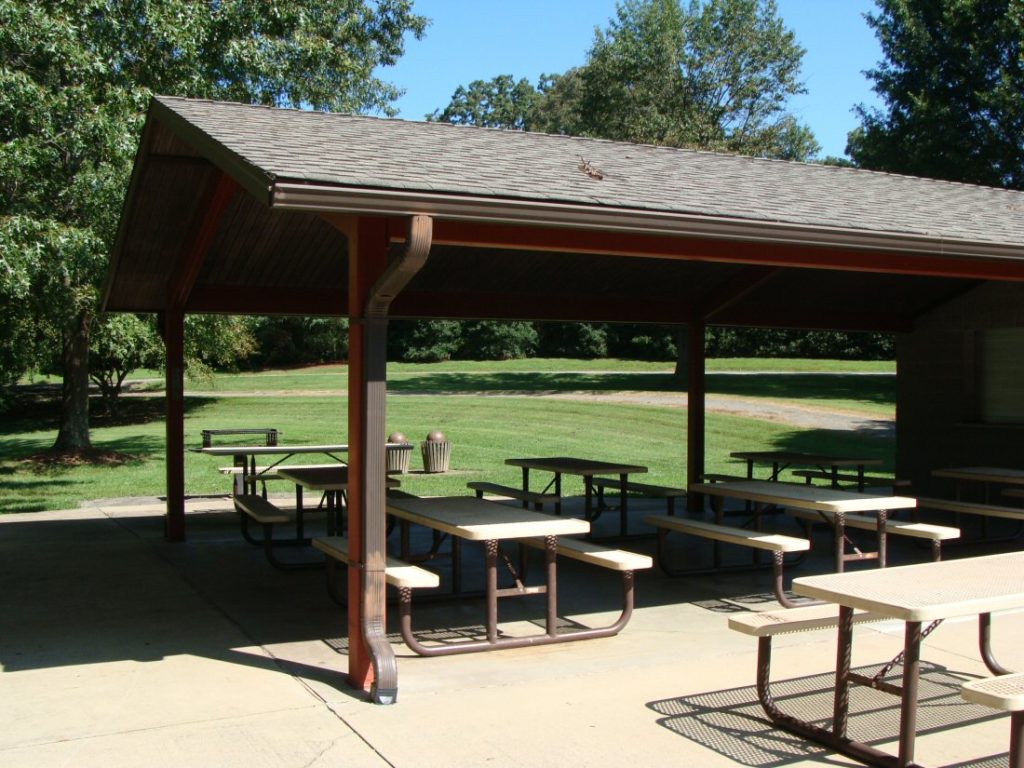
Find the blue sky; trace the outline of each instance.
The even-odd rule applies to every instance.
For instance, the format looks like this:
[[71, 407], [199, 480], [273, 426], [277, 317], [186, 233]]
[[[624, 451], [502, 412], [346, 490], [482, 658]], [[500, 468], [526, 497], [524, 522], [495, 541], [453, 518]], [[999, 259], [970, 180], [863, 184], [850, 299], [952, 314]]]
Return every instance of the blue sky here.
[[[604, 28], [615, 12], [616, 0], [415, 0], [415, 11], [433, 20], [423, 40], [408, 39], [405, 54], [396, 66], [377, 73], [407, 92], [397, 104], [402, 118], [419, 120], [432, 111], [446, 106], [455, 88], [477, 79], [487, 80], [504, 73], [535, 82], [542, 73], [560, 73], [585, 61], [596, 27]], [[851, 109], [857, 104], [878, 105], [878, 101], [863, 73], [882, 59], [878, 43], [862, 16], [875, 8], [873, 0], [777, 0], [780, 16], [806, 50], [802, 73], [808, 94], [794, 98], [788, 108], [811, 128], [822, 146], [822, 155], [843, 156], [847, 133], [858, 124]]]

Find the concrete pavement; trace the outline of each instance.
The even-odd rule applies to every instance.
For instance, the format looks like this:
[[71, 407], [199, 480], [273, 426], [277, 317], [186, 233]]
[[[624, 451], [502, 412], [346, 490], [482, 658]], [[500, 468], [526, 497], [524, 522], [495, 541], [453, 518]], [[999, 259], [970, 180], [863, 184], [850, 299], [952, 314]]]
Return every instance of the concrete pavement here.
[[[0, 516], [0, 764], [6, 767], [195, 766], [283, 767], [318, 766], [428, 768], [446, 766], [756, 766], [851, 765], [851, 761], [770, 728], [761, 717], [753, 688], [756, 641], [725, 628], [729, 612], [771, 606], [767, 572], [670, 579], [653, 570], [638, 575], [638, 610], [622, 634], [610, 639], [442, 658], [415, 657], [394, 634], [399, 661], [399, 702], [393, 706], [374, 706], [345, 685], [344, 615], [326, 596], [323, 571], [281, 572], [270, 567], [259, 549], [245, 543], [224, 499], [191, 500], [186, 544], [165, 544], [159, 503], [105, 504], [70, 511]], [[1009, 721], [959, 701], [959, 680], [986, 673], [977, 656], [974, 622], [947, 622], [926, 642], [918, 762], [925, 765], [1004, 765]], [[774, 658], [777, 697], [798, 711], [830, 714], [827, 690], [835, 654], [833, 633], [817, 632], [780, 638]], [[561, 616], [588, 626], [608, 623], [618, 611], [618, 576], [571, 562], [559, 567]], [[455, 634], [476, 631], [482, 620], [481, 602], [419, 604], [413, 616], [418, 631]], [[896, 734], [896, 700], [883, 694], [856, 689], [852, 733]], [[857, 628], [854, 664], [876, 666], [892, 657], [902, 644], [902, 625], [887, 623]], [[1024, 669], [1024, 649], [1012, 640], [1024, 629], [1024, 617], [1018, 614], [996, 618], [996, 650], [1007, 665]], [[501, 609], [509, 633], [543, 620], [540, 603]], [[813, 558], [789, 576], [825, 570], [827, 564]], [[924, 560], [928, 551], [910, 548], [893, 558]], [[624, 547], [651, 552], [653, 541], [636, 541]]]

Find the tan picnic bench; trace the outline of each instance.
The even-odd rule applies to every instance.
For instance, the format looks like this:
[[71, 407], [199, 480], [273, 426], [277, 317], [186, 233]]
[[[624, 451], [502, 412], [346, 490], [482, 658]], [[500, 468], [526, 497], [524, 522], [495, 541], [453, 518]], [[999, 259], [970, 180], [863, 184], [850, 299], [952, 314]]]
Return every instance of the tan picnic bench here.
[[[627, 481], [624, 485], [626, 492], [636, 493], [647, 497], [662, 498], [666, 499], [666, 511], [668, 515], [675, 515], [675, 499], [687, 496], [687, 490], [679, 488], [632, 481]], [[610, 477], [593, 477], [591, 486], [597, 489], [597, 503], [599, 508], [605, 507], [604, 490], [609, 489], [617, 491], [622, 491], [619, 479]]]
[[[653, 567], [653, 559], [648, 556], [624, 550], [612, 548], [592, 541], [567, 537], [559, 537], [556, 544], [557, 555], [622, 573], [623, 601], [623, 608], [618, 619], [605, 629], [611, 634], [615, 634], [626, 626], [631, 617], [634, 605], [635, 571]], [[546, 547], [544, 538], [539, 537], [531, 537], [518, 540], [523, 545], [542, 550]]]
[[484, 481], [467, 481], [467, 487], [474, 491], [477, 498], [484, 499], [484, 493], [520, 500], [526, 509], [529, 504], [533, 504], [536, 510], [542, 510], [544, 504], [558, 505], [562, 499], [558, 494], [530, 491], [520, 488]]
[[1024, 768], [1024, 673], [1015, 673], [970, 681], [961, 686], [961, 695], [968, 702], [1011, 713], [1011, 729], [1008, 765], [1012, 768]]
[[810, 541], [802, 538], [751, 530], [743, 528], [665, 515], [650, 515], [644, 519], [658, 530], [657, 558], [660, 567], [667, 575], [674, 576], [710, 572], [722, 569], [716, 548], [714, 568], [698, 568], [674, 569], [669, 564], [667, 538], [668, 532], [676, 532], [749, 548], [772, 552], [773, 592], [779, 603], [788, 608], [795, 605], [785, 594], [783, 578], [784, 554], [795, 552], [806, 552], [810, 547]]
[[[914, 522], [908, 522], [886, 519], [885, 529], [887, 534], [905, 536], [930, 541], [933, 559], [937, 561], [941, 559], [941, 541], [960, 538], [960, 529], [953, 527]], [[816, 523], [833, 524], [834, 512], [786, 508], [786, 514], [812, 525]], [[845, 514], [844, 521], [846, 527], [872, 531], [878, 531], [878, 518], [856, 514]]]
[[[386, 583], [400, 589], [401, 599], [411, 600], [411, 589], [439, 588], [440, 578], [438, 574], [395, 557], [387, 556], [385, 570]], [[331, 598], [340, 605], [346, 605], [346, 596], [337, 588], [336, 571], [337, 564], [348, 566], [349, 562], [348, 541], [346, 537], [337, 535], [312, 538], [312, 545], [326, 555], [327, 569], [327, 587]]]
[[[297, 526], [297, 536], [287, 539], [273, 539], [273, 526], [297, 521], [298, 513], [294, 510], [281, 508], [259, 494], [238, 494], [233, 497], [236, 510], [239, 513], [243, 538], [251, 544], [263, 547], [267, 559], [274, 567], [284, 570], [291, 570], [318, 567], [322, 564], [318, 562], [284, 562], [276, 556], [275, 547], [286, 546], [306, 545], [311, 542], [302, 536]], [[248, 527], [250, 520], [262, 527], [262, 538], [258, 539], [251, 534]]]

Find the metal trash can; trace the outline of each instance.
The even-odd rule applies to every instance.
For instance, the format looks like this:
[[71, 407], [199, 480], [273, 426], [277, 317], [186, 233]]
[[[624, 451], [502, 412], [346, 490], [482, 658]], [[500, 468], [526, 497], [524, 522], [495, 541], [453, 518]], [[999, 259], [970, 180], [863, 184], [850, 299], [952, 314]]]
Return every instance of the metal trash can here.
[[423, 441], [421, 444], [421, 450], [424, 468], [425, 473], [440, 473], [448, 471], [451, 451], [451, 443], [448, 441]]

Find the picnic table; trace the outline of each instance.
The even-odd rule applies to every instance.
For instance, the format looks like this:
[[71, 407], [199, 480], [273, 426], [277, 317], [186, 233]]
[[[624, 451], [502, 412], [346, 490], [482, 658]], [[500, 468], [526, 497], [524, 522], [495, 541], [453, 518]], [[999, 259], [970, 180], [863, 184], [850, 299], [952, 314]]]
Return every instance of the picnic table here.
[[[469, 496], [426, 498], [387, 498], [387, 512], [400, 520], [403, 530], [403, 560], [409, 561], [413, 559], [406, 550], [409, 524], [419, 525], [452, 536], [452, 563], [455, 592], [461, 591], [461, 578], [454, 575], [460, 568], [461, 554], [457, 542], [464, 540], [483, 543], [485, 556], [486, 638], [432, 647], [423, 646], [413, 637], [404, 615], [403, 638], [420, 655], [443, 655], [562, 642], [591, 636], [586, 631], [559, 633], [557, 615], [557, 548], [559, 536], [588, 533], [590, 524], [575, 518], [563, 518]], [[540, 587], [498, 588], [499, 541], [518, 540], [542, 536], [544, 541], [545, 583]], [[498, 630], [498, 600], [503, 597], [544, 594], [546, 601], [545, 634], [522, 637], [500, 636]]]
[[[844, 571], [844, 563], [850, 560], [878, 559], [881, 567], [886, 566], [886, 527], [889, 511], [916, 507], [916, 499], [909, 497], [853, 492], [824, 487], [760, 480], [705, 483], [691, 483], [688, 488], [692, 493], [746, 501], [754, 504], [756, 516], [768, 506], [817, 511], [827, 514], [827, 520], [834, 529], [835, 568], [838, 573]], [[877, 536], [878, 550], [874, 552], [857, 552], [850, 554], [846, 552], [846, 514], [869, 513], [877, 516]]]
[[[627, 514], [627, 488], [629, 475], [649, 471], [646, 466], [570, 457], [548, 457], [546, 458], [514, 458], [506, 459], [505, 464], [522, 468], [522, 487], [524, 492], [529, 492], [530, 471], [535, 470], [553, 473], [553, 479], [548, 485], [548, 489], [553, 486], [555, 496], [561, 497], [562, 474], [581, 476], [584, 481], [585, 497], [584, 505], [585, 519], [592, 523], [602, 511], [593, 504], [594, 493], [593, 478], [599, 475], [617, 475], [619, 479], [620, 503], [620, 535], [625, 537], [628, 531]], [[561, 514], [561, 502], [559, 501], [554, 504], [555, 514]]]
[[[338, 454], [347, 453], [349, 446], [345, 444], [327, 444], [323, 445], [236, 445], [206, 446], [193, 450], [207, 455], [232, 457], [233, 465], [238, 471], [234, 477], [233, 490], [235, 494], [255, 493], [255, 486], [260, 477], [277, 472], [278, 466], [288, 459], [297, 455], [316, 454], [326, 455], [340, 464], [346, 463]], [[266, 467], [256, 468], [256, 456], [269, 456], [277, 458]]]
[[838, 485], [839, 469], [845, 467], [856, 467], [858, 491], [864, 491], [864, 470], [866, 466], [876, 466], [884, 463], [881, 459], [835, 456], [830, 455], [788, 451], [739, 451], [730, 453], [731, 457], [744, 460], [747, 464], [747, 478], [754, 479], [754, 464], [770, 464], [772, 468], [769, 480], [777, 481], [781, 472], [791, 466], [808, 466], [817, 468], [824, 474], [831, 476], [833, 488]]
[[[982, 660], [995, 675], [1007, 672], [993, 657], [990, 645], [991, 613], [1024, 607], [1024, 553], [1012, 553], [875, 570], [795, 578], [791, 589], [799, 595], [839, 604], [838, 641], [832, 725], [829, 729], [782, 712], [773, 700], [766, 680], [758, 686], [761, 703], [772, 722], [781, 728], [817, 742], [874, 766], [912, 766], [916, 734], [921, 641], [930, 630], [921, 626], [927, 622], [939, 622], [948, 618], [976, 615], [980, 618], [979, 647]], [[900, 658], [903, 665], [901, 686], [851, 672], [854, 610], [905, 622], [904, 647]], [[898, 756], [894, 757], [867, 744], [850, 738], [847, 733], [850, 685], [863, 684], [899, 696], [901, 703]]]
[[[278, 477], [295, 483], [296, 493], [296, 508], [298, 535], [302, 534], [302, 523], [304, 507], [303, 490], [309, 490], [322, 493], [326, 499], [328, 535], [336, 535], [345, 531], [342, 513], [345, 507], [345, 495], [348, 489], [348, 467], [340, 464], [336, 466], [304, 467], [294, 467], [282, 466], [277, 471]], [[394, 488], [400, 485], [399, 480], [387, 478], [384, 485], [388, 488]]]

